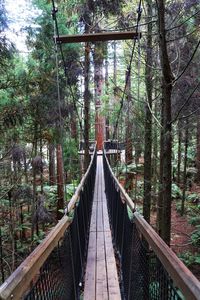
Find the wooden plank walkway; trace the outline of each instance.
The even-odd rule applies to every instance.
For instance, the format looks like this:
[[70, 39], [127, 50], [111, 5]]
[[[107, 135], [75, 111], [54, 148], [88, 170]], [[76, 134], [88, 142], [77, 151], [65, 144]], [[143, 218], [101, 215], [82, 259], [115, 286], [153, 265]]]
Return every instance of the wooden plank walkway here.
[[103, 167], [102, 156], [98, 155], [97, 158], [97, 169], [95, 186], [93, 203], [91, 220], [89, 241], [87, 262], [85, 280], [84, 296], [84, 300], [117, 300], [121, 299], [115, 258], [114, 253], [110, 228], [108, 214], [105, 191], [105, 185], [103, 173]]

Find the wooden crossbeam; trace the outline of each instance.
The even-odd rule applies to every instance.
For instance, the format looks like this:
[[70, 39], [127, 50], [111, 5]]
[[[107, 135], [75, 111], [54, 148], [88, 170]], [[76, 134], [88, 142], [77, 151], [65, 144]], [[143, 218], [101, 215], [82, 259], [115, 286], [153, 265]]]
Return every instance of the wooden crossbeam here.
[[73, 35], [62, 35], [58, 37], [56, 37], [56, 41], [58, 42], [65, 43], [71, 43], [90, 42], [104, 41], [115, 40], [119, 40], [136, 39], [141, 38], [141, 33], [139, 33], [131, 31], [127, 31], [125, 32], [109, 32], [93, 33], [89, 34]]

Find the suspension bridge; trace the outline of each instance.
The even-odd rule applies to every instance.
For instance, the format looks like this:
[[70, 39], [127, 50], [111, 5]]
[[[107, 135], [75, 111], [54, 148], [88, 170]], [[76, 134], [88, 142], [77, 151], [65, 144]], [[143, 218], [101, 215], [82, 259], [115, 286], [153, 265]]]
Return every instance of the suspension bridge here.
[[134, 204], [114, 175], [109, 164], [105, 148], [103, 152], [95, 149], [88, 169], [81, 181], [67, 208], [63, 217], [43, 241], [24, 261], [0, 288], [0, 299], [20, 299], [71, 300], [76, 299], [95, 300], [108, 299], [112, 300], [125, 299], [133, 300], [142, 299], [163, 300], [200, 299], [200, 283], [157, 234], [136, 210]]
[[[103, 130], [103, 121], [97, 118], [96, 128], [97, 134], [97, 145], [93, 152], [90, 164], [66, 209], [63, 217], [43, 241], [23, 262], [0, 287], [0, 300], [76, 300], [80, 299], [91, 300], [181, 300], [200, 300], [200, 283], [197, 279], [179, 259], [175, 254], [136, 210], [133, 202], [112, 172], [107, 155], [110, 150], [116, 150], [114, 145], [107, 143], [102, 152]], [[138, 31], [138, 27], [141, 15], [141, 0], [139, 5], [136, 31], [87, 34], [82, 35], [64, 36], [59, 35], [54, 1], [52, 0], [53, 8], [52, 15], [55, 22], [55, 42], [59, 45], [63, 62], [65, 69], [65, 62], [62, 47], [62, 43], [117, 40], [126, 39], [134, 39], [134, 44], [128, 69], [128, 73], [115, 129], [117, 129], [120, 114], [122, 107], [134, 52], [136, 39], [140, 39], [141, 35]]]

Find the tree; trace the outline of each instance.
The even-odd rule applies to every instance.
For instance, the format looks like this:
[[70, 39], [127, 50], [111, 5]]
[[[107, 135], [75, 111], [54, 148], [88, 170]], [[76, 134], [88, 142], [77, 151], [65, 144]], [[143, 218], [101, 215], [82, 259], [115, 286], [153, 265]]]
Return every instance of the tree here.
[[152, 164], [152, 122], [152, 97], [153, 81], [152, 83], [153, 78], [151, 66], [152, 60], [152, 47], [153, 49], [152, 40], [152, 25], [151, 20], [152, 22], [152, 1], [150, 0], [147, 3], [147, 10], [148, 32], [147, 42], [146, 55], [146, 70], [145, 79], [147, 95], [147, 102], [145, 105], [145, 138], [144, 161], [144, 197], [143, 210], [144, 218], [150, 223], [151, 200], [151, 196]]
[[173, 78], [168, 54], [166, 37], [165, 16], [166, 11], [165, 4], [164, 0], [157, 0], [159, 35], [160, 57], [162, 72], [162, 115], [161, 120], [162, 128], [161, 149], [160, 147], [161, 165], [162, 165], [160, 175], [161, 180], [160, 193], [162, 193], [161, 202], [159, 205], [161, 208], [159, 212], [160, 214], [160, 218], [159, 231], [161, 236], [166, 243], [170, 245], [171, 219], [171, 183], [172, 179], [171, 172], [172, 146], [172, 139], [171, 116], [171, 100], [172, 86]]

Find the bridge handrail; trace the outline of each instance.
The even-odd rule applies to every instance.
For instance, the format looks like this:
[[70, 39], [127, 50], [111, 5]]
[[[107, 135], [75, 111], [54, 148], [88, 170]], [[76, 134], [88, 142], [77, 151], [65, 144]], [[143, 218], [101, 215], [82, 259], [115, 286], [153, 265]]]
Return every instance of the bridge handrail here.
[[104, 155], [108, 169], [123, 197], [122, 198], [133, 212], [134, 217], [134, 221], [139, 231], [144, 237], [163, 265], [175, 283], [178, 288], [182, 291], [184, 296], [189, 300], [200, 300], [200, 282], [184, 264], [176, 255], [172, 250], [161, 238], [155, 231], [135, 209], [135, 206], [132, 200], [125, 191], [115, 176], [108, 161], [105, 150]]
[[[66, 230], [71, 224], [71, 219], [66, 215], [65, 214], [61, 220], [58, 223], [50, 232], [46, 237], [41, 244], [37, 246], [33, 252], [28, 256], [10, 276], [0, 287], [0, 299], [3, 300], [13, 299], [16, 300], [20, 299], [29, 287], [31, 282], [38, 273], [41, 267], [58, 244], [59, 241], [63, 236]], [[74, 194], [71, 199], [65, 212], [71, 212], [79, 198], [80, 194], [94, 162], [96, 158], [96, 144], [95, 146], [94, 152], [88, 168], [86, 172], [82, 178]]]
[[121, 196], [127, 204], [133, 213], [134, 211], [135, 213], [136, 208], [135, 203], [133, 201], [122, 186], [114, 174], [108, 161], [108, 157], [107, 159], [105, 148], [103, 151], [104, 155], [105, 158], [110, 172], [117, 186], [121, 193]]

